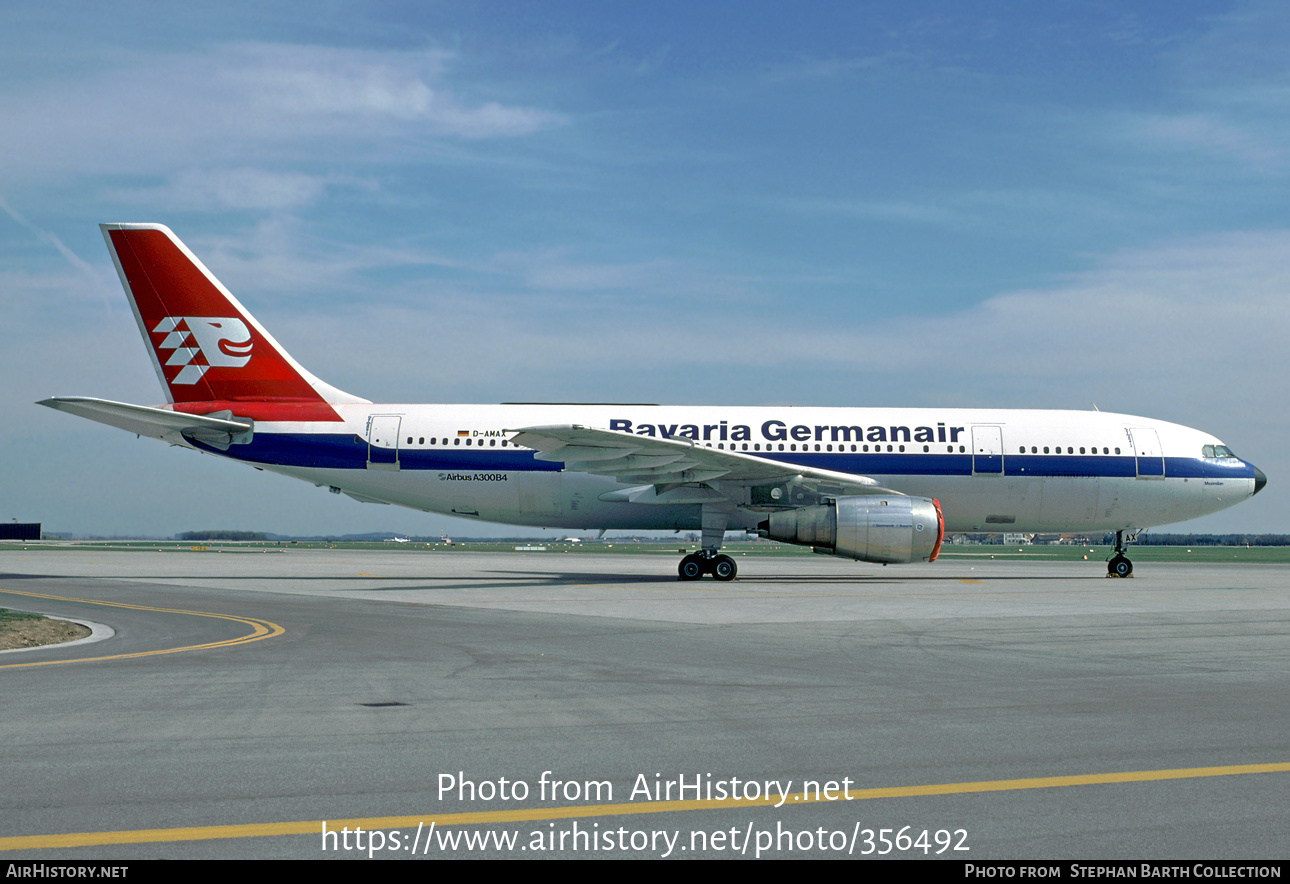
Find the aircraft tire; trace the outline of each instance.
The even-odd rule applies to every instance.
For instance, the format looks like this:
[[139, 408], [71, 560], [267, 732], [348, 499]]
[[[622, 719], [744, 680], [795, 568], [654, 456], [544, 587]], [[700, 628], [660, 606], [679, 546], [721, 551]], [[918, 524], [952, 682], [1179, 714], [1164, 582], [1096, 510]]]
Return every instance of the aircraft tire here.
[[729, 581], [734, 580], [737, 574], [737, 566], [734, 560], [730, 557], [726, 555], [720, 555], [711, 563], [711, 572], [716, 580], [721, 581]]
[[1131, 561], [1123, 555], [1116, 555], [1108, 562], [1108, 576], [1119, 578], [1127, 578], [1132, 576], [1133, 570], [1133, 566]]
[[691, 554], [684, 557], [681, 561], [678, 567], [679, 580], [696, 580], [701, 579], [705, 571], [704, 563], [701, 557], [695, 554]]

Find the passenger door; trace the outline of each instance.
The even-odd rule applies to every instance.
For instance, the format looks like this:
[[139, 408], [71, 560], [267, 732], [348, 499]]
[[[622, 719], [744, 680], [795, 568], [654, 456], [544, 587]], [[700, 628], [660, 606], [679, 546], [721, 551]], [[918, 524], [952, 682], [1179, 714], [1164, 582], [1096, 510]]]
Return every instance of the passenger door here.
[[369, 418], [368, 431], [369, 446], [367, 468], [372, 469], [399, 469], [398, 454], [398, 445], [401, 417], [397, 415], [374, 415]]
[[1000, 426], [972, 426], [973, 473], [980, 475], [1000, 475], [1003, 471], [1003, 446]]

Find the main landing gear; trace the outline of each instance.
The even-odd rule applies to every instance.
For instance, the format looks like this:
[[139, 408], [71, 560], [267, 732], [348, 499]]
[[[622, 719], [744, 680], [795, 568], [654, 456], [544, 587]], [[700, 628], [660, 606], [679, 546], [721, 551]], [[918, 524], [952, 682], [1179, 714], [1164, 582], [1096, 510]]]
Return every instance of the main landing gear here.
[[680, 580], [699, 580], [706, 574], [710, 574], [719, 581], [729, 581], [735, 579], [737, 572], [736, 562], [730, 557], [723, 554], [717, 554], [715, 550], [706, 550], [702, 552], [689, 554], [682, 559], [678, 567], [678, 572]]
[[1116, 542], [1114, 555], [1108, 561], [1108, 577], [1115, 578], [1128, 578], [1133, 576], [1133, 564], [1124, 553], [1127, 543], [1135, 540], [1140, 529], [1131, 531], [1127, 542], [1125, 538], [1125, 532], [1121, 530], [1116, 530]]
[[678, 567], [679, 580], [687, 581], [700, 579], [706, 574], [711, 574], [717, 581], [733, 581], [737, 574], [737, 566], [732, 558], [718, 552], [734, 507], [728, 499], [718, 498], [702, 504], [702, 538], [701, 551], [684, 556]]

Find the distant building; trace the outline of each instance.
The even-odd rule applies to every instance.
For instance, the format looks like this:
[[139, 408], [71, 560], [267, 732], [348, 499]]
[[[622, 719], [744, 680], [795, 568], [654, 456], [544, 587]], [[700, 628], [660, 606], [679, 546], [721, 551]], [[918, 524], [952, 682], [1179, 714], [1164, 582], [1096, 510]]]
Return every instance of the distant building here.
[[24, 523], [10, 522], [8, 523], [0, 523], [0, 540], [41, 540], [41, 523]]

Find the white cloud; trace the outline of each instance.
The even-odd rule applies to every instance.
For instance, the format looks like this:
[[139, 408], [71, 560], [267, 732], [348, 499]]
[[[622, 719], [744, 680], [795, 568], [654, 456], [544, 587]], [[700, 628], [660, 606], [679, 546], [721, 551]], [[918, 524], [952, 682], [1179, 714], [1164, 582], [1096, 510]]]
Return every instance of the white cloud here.
[[398, 268], [441, 267], [475, 271], [467, 262], [385, 242], [371, 243], [359, 239], [343, 242], [319, 240], [302, 220], [281, 212], [256, 223], [254, 227], [220, 234], [190, 235], [181, 227], [173, 230], [223, 284], [250, 307], [273, 304], [275, 296], [308, 297], [313, 303], [357, 298], [367, 302], [389, 291], [387, 287], [372, 280], [370, 274]]
[[[1094, 268], [1047, 287], [1001, 293], [978, 304], [950, 313], [873, 318], [861, 308], [835, 311], [830, 322], [794, 308], [794, 281], [738, 280], [667, 260], [614, 264], [580, 264], [562, 250], [502, 254], [477, 267], [413, 250], [371, 246], [302, 252], [302, 240], [289, 222], [262, 223], [248, 248], [246, 238], [205, 238], [191, 245], [227, 284], [254, 304], [257, 292], [289, 290], [333, 302], [340, 293], [362, 293], [361, 306], [323, 308], [311, 319], [293, 313], [291, 322], [327, 326], [326, 339], [349, 335], [369, 342], [349, 349], [358, 372], [374, 381], [399, 376], [430, 346], [437, 362], [467, 363], [480, 378], [495, 379], [501, 396], [507, 376], [545, 371], [594, 373], [607, 368], [647, 372], [660, 363], [697, 374], [721, 366], [753, 376], [768, 369], [913, 381], [936, 377], [936, 388], [953, 392], [1001, 386], [1012, 399], [1072, 388], [1095, 390], [1159, 384], [1162, 390], [1221, 392], [1233, 377], [1258, 377], [1263, 384], [1289, 385], [1279, 342], [1289, 339], [1290, 231], [1238, 233], [1186, 239], [1112, 254]], [[393, 266], [450, 267], [464, 276], [452, 283], [422, 275], [390, 287], [375, 287], [366, 273]], [[741, 288], [760, 301], [778, 300], [779, 310], [741, 311], [735, 298]]]
[[500, 271], [518, 276], [525, 284], [534, 288], [556, 292], [616, 291], [631, 290], [638, 293], [643, 290], [656, 294], [666, 293], [673, 288], [678, 277], [685, 277], [689, 273], [670, 261], [662, 260], [619, 263], [595, 263], [581, 262], [570, 258], [568, 249], [546, 249], [527, 252], [500, 253], [491, 262]]
[[[660, 367], [698, 379], [716, 370], [744, 377], [743, 402], [767, 379], [816, 378], [794, 398], [801, 403], [838, 401], [838, 384], [873, 381], [847, 398], [854, 404], [892, 402], [891, 394], [874, 395], [874, 390], [924, 389], [928, 401], [964, 400], [995, 404], [1067, 406], [1112, 392], [1123, 401], [1162, 402], [1186, 410], [1190, 401], [1223, 400], [1235, 378], [1257, 378], [1262, 390], [1290, 396], [1281, 343], [1290, 338], [1290, 231], [1252, 232], [1195, 237], [1112, 254], [1093, 268], [1048, 287], [1006, 292], [956, 312], [876, 318], [857, 308], [835, 310], [824, 324], [818, 312], [796, 309], [795, 280], [737, 279], [671, 260], [583, 264], [560, 249], [501, 254], [476, 265], [397, 245], [315, 243], [288, 217], [262, 222], [252, 234], [191, 238], [188, 244], [255, 313], [286, 323], [282, 336], [313, 350], [324, 378], [328, 361], [364, 385], [354, 392], [379, 398], [404, 393], [382, 388], [426, 362], [428, 373], [446, 365], [467, 367], [475, 385], [491, 386], [504, 399], [509, 377], [548, 378], [555, 384], [572, 374], [653, 373]], [[86, 307], [110, 282], [67, 269], [51, 277], [29, 273], [8, 275], [9, 329], [31, 353], [64, 353], [70, 334], [89, 334]], [[36, 308], [74, 307], [76, 314], [50, 326], [39, 320]], [[372, 276], [397, 267], [407, 272], [397, 284], [377, 284]], [[741, 298], [757, 300], [758, 310], [740, 310]], [[309, 316], [300, 311], [300, 295], [310, 296]], [[432, 268], [451, 269], [451, 283]], [[22, 377], [21, 365], [11, 365], [11, 378]]]
[[222, 65], [221, 75], [242, 87], [238, 90], [271, 115], [286, 114], [294, 121], [302, 118], [325, 128], [330, 120], [343, 124], [380, 122], [383, 118], [404, 123], [422, 123], [441, 134], [472, 138], [503, 137], [527, 134], [555, 123], [559, 118], [547, 112], [490, 102], [469, 106], [455, 98], [446, 88], [430, 85], [441, 77], [448, 57], [442, 52], [398, 53], [327, 48], [248, 45], [236, 48], [232, 54], [240, 63]]
[[770, 66], [762, 78], [768, 83], [792, 83], [805, 80], [828, 80], [850, 76], [858, 72], [884, 71], [902, 68], [917, 64], [924, 60], [903, 50], [868, 56], [844, 58], [834, 57], [823, 58], [815, 57], [804, 57]]
[[[1218, 406], [1226, 419], [1237, 417], [1245, 397], [1230, 395], [1238, 379], [1257, 378], [1261, 389], [1278, 396], [1290, 395], [1280, 342], [1290, 338], [1290, 313], [1282, 295], [1290, 286], [1290, 231], [1197, 238], [1113, 255], [1095, 268], [1050, 287], [1005, 293], [951, 314], [873, 319], [860, 310], [838, 313], [827, 325], [795, 309], [790, 282], [779, 286], [780, 310], [744, 312], [723, 297], [703, 297], [705, 286], [723, 294], [730, 281], [679, 265], [575, 268], [556, 263], [555, 278], [537, 274], [537, 283], [570, 282], [562, 291], [494, 292], [423, 280], [363, 303], [362, 308], [291, 318], [293, 340], [347, 342], [342, 352], [319, 347], [316, 355], [353, 380], [331, 381], [373, 398], [414, 396], [428, 381], [494, 391], [492, 398], [507, 398], [517, 378], [558, 398], [571, 377], [632, 379], [632, 396], [686, 401], [786, 399], [804, 404], [967, 404], [1081, 408], [1094, 398], [1104, 407], [1203, 415]], [[651, 278], [664, 271], [677, 276], [672, 287], [688, 297], [659, 299]], [[721, 391], [705, 378], [736, 377], [738, 386]], [[607, 290], [616, 294], [611, 310], [603, 299]]]
[[79, 80], [56, 79], [14, 84], [0, 92], [0, 148], [10, 177], [38, 178], [102, 172], [127, 175], [171, 176], [213, 166], [246, 169], [248, 156], [289, 158], [295, 166], [311, 157], [332, 156], [342, 146], [366, 146], [372, 159], [423, 152], [426, 138], [480, 139], [517, 137], [562, 124], [562, 116], [545, 110], [469, 98], [470, 87], [447, 83], [450, 57], [440, 52], [383, 51], [255, 43], [219, 46], [203, 53], [132, 57]]
[[148, 206], [151, 210], [194, 210], [201, 211], [240, 210], [244, 209], [276, 211], [302, 208], [313, 204], [322, 197], [329, 183], [325, 177], [296, 172], [281, 172], [252, 168], [231, 169], [183, 169], [170, 176], [164, 185], [153, 188], [141, 187], [115, 192], [109, 195], [114, 200]]
[[1134, 127], [1140, 135], [1159, 144], [1180, 149], [1195, 149], [1214, 155], [1230, 157], [1258, 171], [1281, 171], [1285, 166], [1286, 153], [1250, 129], [1227, 122], [1205, 112], [1179, 115], [1149, 115], [1135, 120]]

